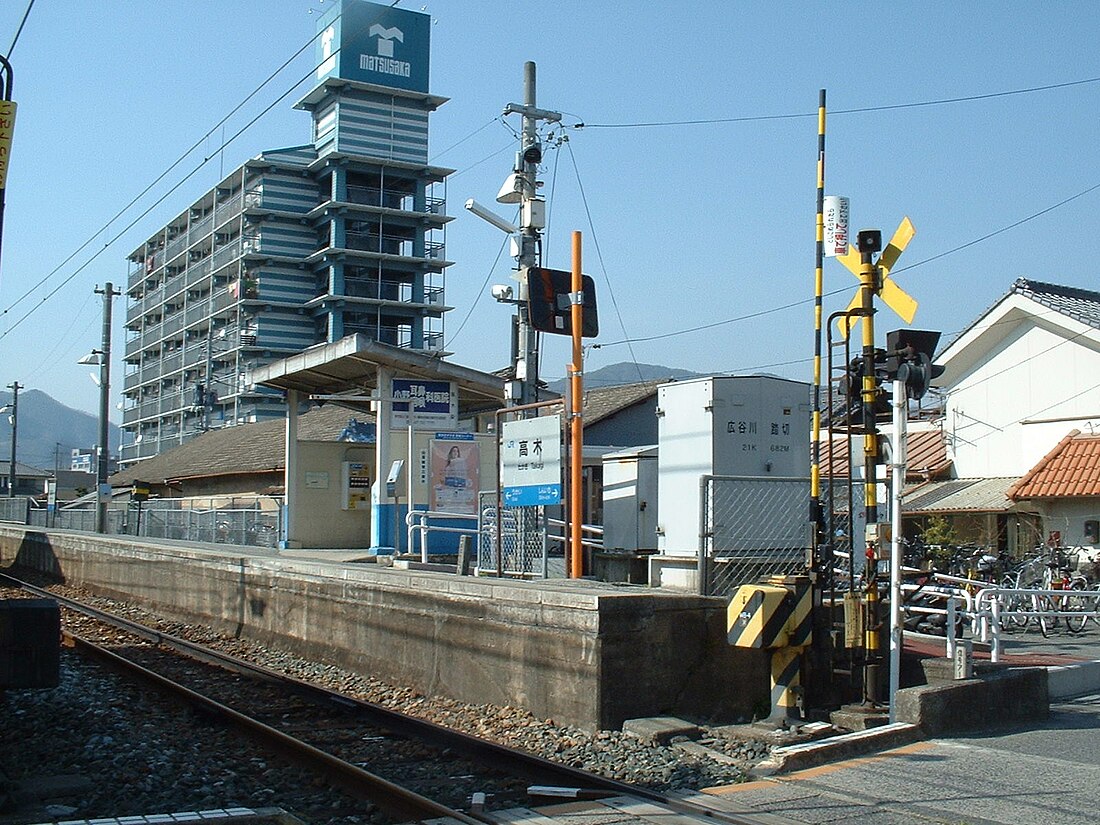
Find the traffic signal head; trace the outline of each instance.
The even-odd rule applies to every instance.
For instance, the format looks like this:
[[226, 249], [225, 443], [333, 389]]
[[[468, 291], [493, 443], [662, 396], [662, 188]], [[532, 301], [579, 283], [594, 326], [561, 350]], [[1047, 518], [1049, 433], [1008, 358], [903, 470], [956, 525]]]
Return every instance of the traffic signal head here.
[[898, 330], [887, 333], [887, 375], [891, 380], [900, 379], [906, 383], [908, 396], [915, 400], [920, 399], [926, 392], [932, 381], [943, 373], [944, 367], [931, 363], [941, 335], [941, 332], [920, 330]]

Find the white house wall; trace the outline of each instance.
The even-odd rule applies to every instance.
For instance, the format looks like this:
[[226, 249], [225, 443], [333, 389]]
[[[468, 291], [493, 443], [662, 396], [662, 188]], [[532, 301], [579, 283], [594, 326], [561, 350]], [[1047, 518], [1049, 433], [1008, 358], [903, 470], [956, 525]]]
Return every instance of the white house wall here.
[[1085, 521], [1100, 520], [1100, 498], [1089, 497], [1037, 500], [1043, 517], [1044, 528], [1047, 532], [1060, 531], [1062, 544], [1066, 546], [1075, 546], [1096, 547], [1096, 542], [1086, 540], [1085, 529]]
[[986, 357], [955, 382], [948, 394], [944, 427], [958, 478], [1009, 476], [1021, 476], [1029, 470], [1072, 429], [1089, 432], [1090, 427], [1100, 427], [1100, 350], [1093, 336], [1068, 337], [1064, 329], [1058, 332], [1026, 320], [991, 348]]

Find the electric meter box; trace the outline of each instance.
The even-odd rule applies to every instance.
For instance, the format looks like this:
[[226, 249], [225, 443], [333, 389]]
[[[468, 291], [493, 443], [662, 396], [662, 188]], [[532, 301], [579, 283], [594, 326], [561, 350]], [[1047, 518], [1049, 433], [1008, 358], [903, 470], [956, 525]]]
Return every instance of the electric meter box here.
[[[709, 377], [668, 383], [658, 387], [657, 404], [658, 426], [658, 551], [669, 556], [698, 556], [700, 528], [700, 481], [706, 475], [764, 478], [809, 478], [810, 466], [811, 385], [768, 375]], [[723, 515], [715, 509], [711, 518], [717, 523]], [[808, 502], [809, 484], [807, 479], [806, 498]]]

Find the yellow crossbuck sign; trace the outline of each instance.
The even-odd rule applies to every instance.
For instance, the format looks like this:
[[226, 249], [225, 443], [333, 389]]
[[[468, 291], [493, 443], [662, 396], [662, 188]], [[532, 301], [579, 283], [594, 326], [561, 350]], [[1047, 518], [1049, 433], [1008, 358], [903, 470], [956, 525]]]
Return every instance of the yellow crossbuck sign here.
[[[889, 276], [899, 257], [915, 234], [915, 229], [909, 218], [905, 216], [887, 246], [882, 252], [876, 265], [881, 273], [880, 286], [878, 293], [885, 303], [908, 324], [912, 323], [918, 305], [917, 301], [898, 286]], [[837, 258], [856, 278], [860, 280], [861, 258], [860, 251], [849, 245], [847, 253]], [[847, 337], [853, 325], [859, 321], [859, 316], [841, 317], [837, 322], [841, 338]], [[848, 307], [849, 312], [861, 305], [861, 293], [858, 289]]]

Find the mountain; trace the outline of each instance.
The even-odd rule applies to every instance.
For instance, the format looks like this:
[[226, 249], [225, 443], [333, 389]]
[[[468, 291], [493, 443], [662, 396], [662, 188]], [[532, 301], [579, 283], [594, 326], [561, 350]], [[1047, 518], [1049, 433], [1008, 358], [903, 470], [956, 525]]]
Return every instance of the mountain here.
[[[610, 387], [647, 381], [666, 381], [670, 379], [683, 379], [699, 377], [702, 375], [685, 370], [650, 364], [636, 364], [632, 362], [622, 362], [609, 365], [584, 373], [584, 384], [586, 388]], [[564, 393], [567, 379], [563, 378], [548, 383], [553, 392]]]
[[[16, 456], [19, 463], [53, 471], [56, 459], [62, 469], [68, 469], [72, 449], [94, 450], [98, 442], [98, 417], [67, 407], [40, 390], [21, 391], [18, 400], [18, 426]], [[5, 461], [10, 458], [11, 438], [10, 409], [0, 415], [0, 455]], [[112, 454], [116, 453], [119, 443], [119, 427], [109, 425], [108, 437]], [[11, 404], [12, 393], [0, 391], [0, 404]]]

